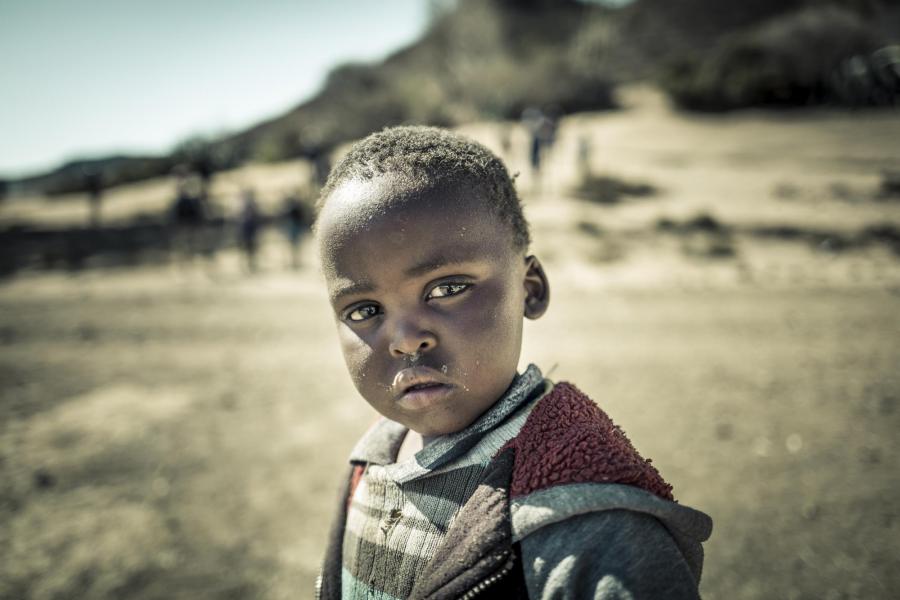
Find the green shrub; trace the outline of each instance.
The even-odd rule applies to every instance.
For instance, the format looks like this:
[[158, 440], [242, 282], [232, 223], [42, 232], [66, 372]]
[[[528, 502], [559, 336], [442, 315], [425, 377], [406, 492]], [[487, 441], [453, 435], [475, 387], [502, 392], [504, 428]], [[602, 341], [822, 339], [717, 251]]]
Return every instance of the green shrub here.
[[833, 87], [834, 75], [842, 63], [853, 56], [869, 54], [884, 43], [871, 26], [856, 13], [831, 6], [810, 8], [771, 20], [747, 32], [728, 37], [706, 54], [678, 59], [664, 69], [660, 83], [677, 104], [685, 108], [700, 110], [725, 110], [754, 106], [797, 106], [840, 101]]

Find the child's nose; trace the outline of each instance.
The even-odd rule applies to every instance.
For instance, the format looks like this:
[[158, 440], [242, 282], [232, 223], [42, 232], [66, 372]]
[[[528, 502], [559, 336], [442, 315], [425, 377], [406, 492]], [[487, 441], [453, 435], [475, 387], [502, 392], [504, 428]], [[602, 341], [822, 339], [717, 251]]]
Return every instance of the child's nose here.
[[399, 358], [409, 355], [415, 355], [432, 349], [437, 343], [437, 338], [433, 333], [423, 328], [414, 326], [411, 324], [407, 324], [398, 326], [389, 345], [389, 351], [392, 356]]

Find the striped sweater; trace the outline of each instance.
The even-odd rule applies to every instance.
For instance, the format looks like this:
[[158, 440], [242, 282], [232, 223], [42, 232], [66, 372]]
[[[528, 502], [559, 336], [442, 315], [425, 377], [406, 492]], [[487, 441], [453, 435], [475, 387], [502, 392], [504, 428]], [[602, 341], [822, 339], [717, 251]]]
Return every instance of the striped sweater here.
[[712, 523], [707, 515], [672, 501], [671, 489], [648, 460], [641, 457], [625, 435], [593, 401], [569, 383], [549, 384], [532, 365], [491, 409], [462, 432], [436, 439], [408, 461], [395, 462], [407, 429], [383, 419], [366, 434], [355, 449], [330, 536], [316, 596], [324, 598], [418, 598], [432, 600], [478, 596], [513, 598], [591, 597], [603, 600], [633, 600], [641, 598], [697, 599], [703, 559], [702, 542], [710, 536]]
[[353, 451], [351, 461], [366, 465], [350, 501], [343, 544], [342, 598], [404, 599], [409, 596], [419, 574], [431, 559], [460, 510], [482, 479], [486, 468], [499, 449], [517, 434], [525, 422], [531, 407], [552, 387], [533, 364], [516, 379], [504, 397], [475, 422], [462, 431], [436, 439], [410, 459], [399, 463], [393, 462], [407, 430], [397, 423], [382, 419], [367, 433]]

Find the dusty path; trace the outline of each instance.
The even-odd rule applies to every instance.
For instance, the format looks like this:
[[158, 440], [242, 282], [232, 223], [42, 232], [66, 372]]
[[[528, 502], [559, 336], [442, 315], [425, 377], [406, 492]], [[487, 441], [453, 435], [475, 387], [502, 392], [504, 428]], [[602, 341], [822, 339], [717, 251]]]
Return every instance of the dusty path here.
[[[324, 299], [309, 272], [297, 277], [273, 274], [250, 281], [215, 283], [146, 270], [69, 278], [47, 275], [6, 284], [0, 304], [2, 398], [3, 542], [12, 544], [2, 575], [4, 597], [48, 598], [60, 592], [86, 597], [151, 597], [158, 591], [190, 598], [198, 589], [281, 598], [312, 584], [339, 468], [353, 441], [373, 416], [347, 384]], [[900, 418], [897, 333], [898, 295], [878, 288], [654, 289], [619, 286], [577, 290], [558, 285], [552, 312], [528, 328], [525, 357], [589, 390], [674, 484], [681, 501], [707, 510], [717, 520], [703, 584], [707, 597], [883, 597], [899, 583], [892, 565], [898, 550], [896, 430]], [[58, 566], [46, 577], [47, 560]]]

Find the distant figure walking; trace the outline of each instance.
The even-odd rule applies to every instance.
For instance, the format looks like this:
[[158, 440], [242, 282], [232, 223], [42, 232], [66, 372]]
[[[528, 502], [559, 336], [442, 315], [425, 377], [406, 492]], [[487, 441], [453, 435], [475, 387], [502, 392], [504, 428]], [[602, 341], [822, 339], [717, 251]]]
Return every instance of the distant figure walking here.
[[203, 228], [206, 216], [203, 203], [198, 195], [192, 189], [189, 178], [180, 175], [177, 185], [176, 197], [171, 209], [171, 220], [174, 225], [174, 240], [177, 252], [184, 262], [192, 261], [195, 256], [201, 251]]
[[523, 111], [522, 122], [529, 134], [529, 156], [532, 174], [533, 185], [536, 190], [540, 190], [542, 165], [546, 154], [555, 142], [558, 124], [558, 120], [554, 115], [545, 113], [541, 109], [534, 107], [528, 107]]
[[591, 174], [591, 168], [593, 149], [590, 138], [587, 134], [583, 134], [578, 137], [577, 156], [577, 161], [579, 176], [583, 179]]
[[504, 157], [508, 161], [510, 161], [512, 157], [512, 129], [509, 123], [504, 122], [499, 125], [498, 135], [501, 151]]
[[540, 135], [541, 123], [544, 117], [541, 111], [535, 107], [528, 107], [523, 111], [522, 118], [522, 122], [528, 132], [529, 147], [528, 152], [529, 159], [533, 175], [536, 177], [540, 170], [541, 156], [541, 139]]
[[282, 217], [284, 222], [285, 234], [288, 240], [290, 249], [290, 268], [294, 270], [299, 269], [299, 243], [304, 229], [306, 225], [305, 212], [297, 194], [291, 193], [285, 197]]
[[238, 220], [240, 244], [245, 254], [247, 267], [248, 271], [253, 272], [256, 270], [256, 255], [258, 248], [258, 232], [260, 224], [260, 216], [253, 189], [245, 189], [242, 194], [242, 205], [240, 211]]
[[92, 228], [98, 228], [101, 224], [101, 215], [103, 188], [103, 179], [101, 173], [92, 169], [84, 170], [84, 185], [88, 194], [89, 212], [89, 223]]

